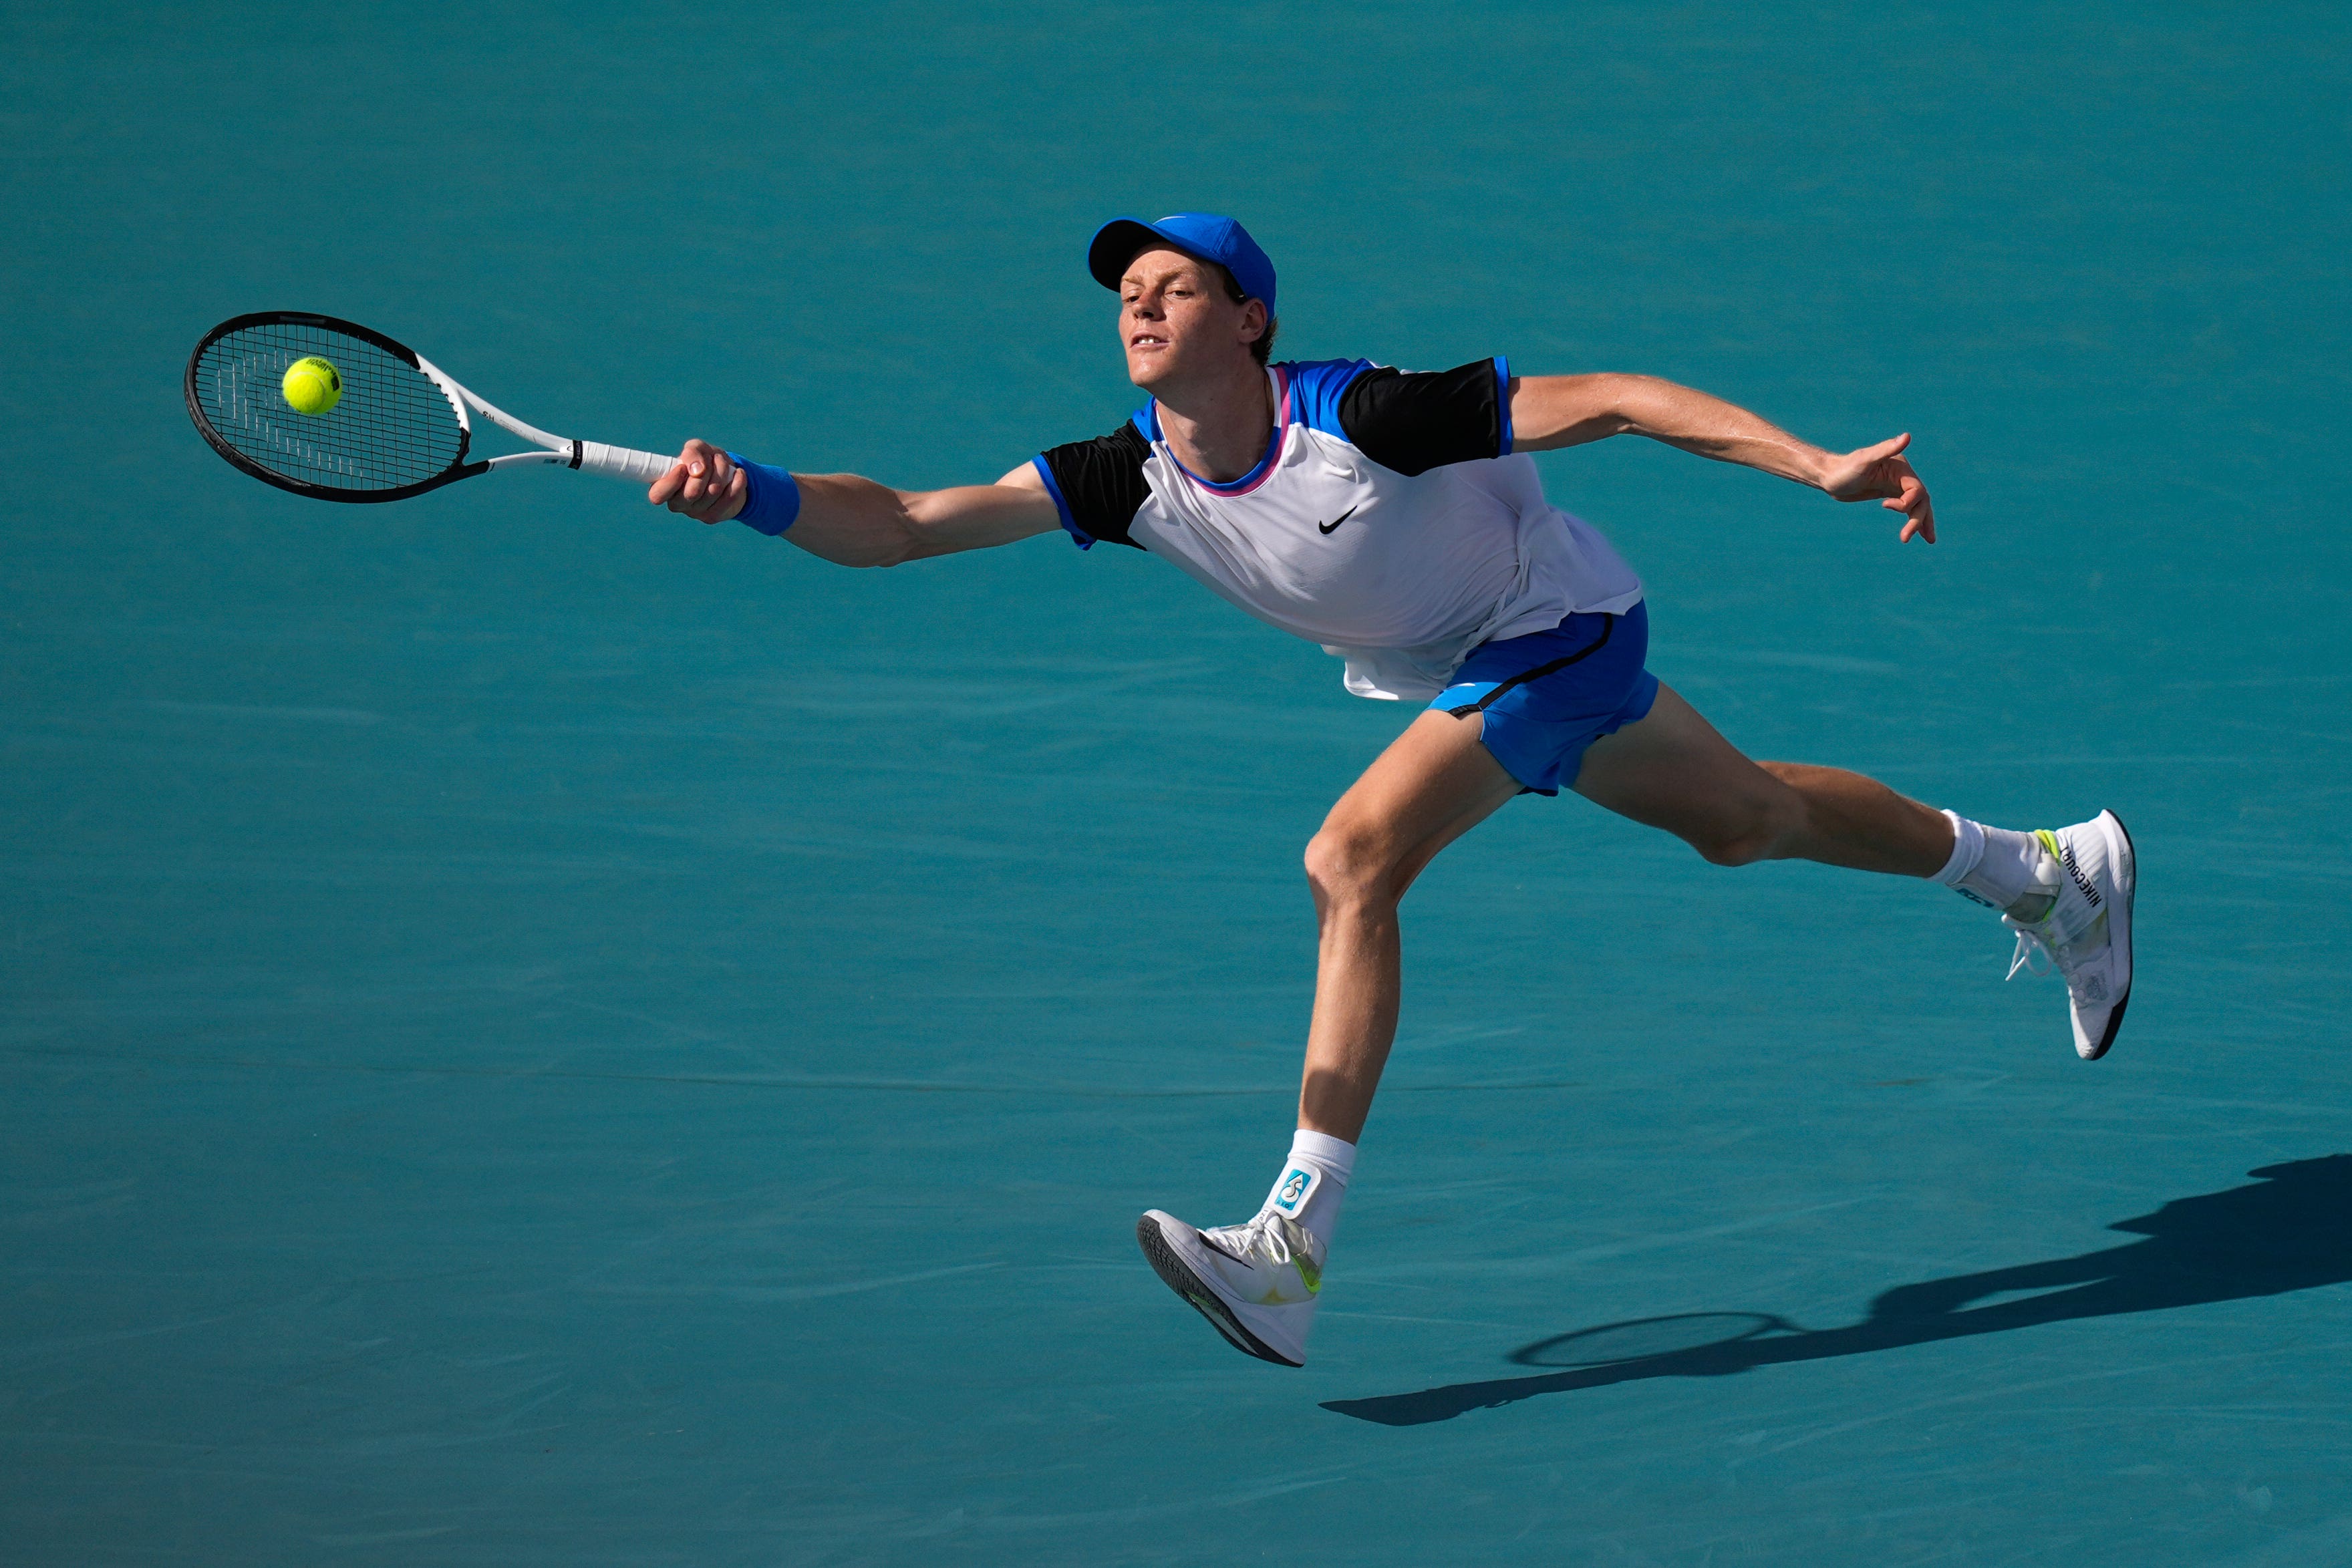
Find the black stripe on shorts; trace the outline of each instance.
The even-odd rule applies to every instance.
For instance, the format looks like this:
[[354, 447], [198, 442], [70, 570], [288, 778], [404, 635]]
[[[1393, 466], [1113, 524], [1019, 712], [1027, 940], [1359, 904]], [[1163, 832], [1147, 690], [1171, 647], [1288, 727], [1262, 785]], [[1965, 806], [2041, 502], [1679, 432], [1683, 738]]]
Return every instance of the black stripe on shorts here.
[[1600, 637], [1588, 647], [1548, 664], [1522, 673], [1496, 685], [1495, 688], [1476, 702], [1446, 710], [1451, 716], [1462, 716], [1481, 713], [1496, 700], [1520, 685], [1547, 676], [1579, 662], [1603, 649], [1609, 641], [1618, 618], [1612, 614], [1608, 617]]

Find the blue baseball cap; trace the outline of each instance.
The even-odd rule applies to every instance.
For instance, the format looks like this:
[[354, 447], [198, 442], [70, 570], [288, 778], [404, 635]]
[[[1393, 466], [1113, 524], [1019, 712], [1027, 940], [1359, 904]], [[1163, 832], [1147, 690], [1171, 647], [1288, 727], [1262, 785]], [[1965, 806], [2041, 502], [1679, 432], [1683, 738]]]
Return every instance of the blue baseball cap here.
[[1107, 288], [1117, 290], [1127, 265], [1140, 249], [1160, 242], [1200, 259], [1218, 263], [1229, 271], [1246, 296], [1262, 300], [1271, 317], [1276, 308], [1276, 277], [1273, 263], [1237, 220], [1218, 214], [1188, 213], [1172, 214], [1151, 223], [1128, 217], [1116, 218], [1097, 230], [1089, 246], [1088, 267], [1091, 275]]

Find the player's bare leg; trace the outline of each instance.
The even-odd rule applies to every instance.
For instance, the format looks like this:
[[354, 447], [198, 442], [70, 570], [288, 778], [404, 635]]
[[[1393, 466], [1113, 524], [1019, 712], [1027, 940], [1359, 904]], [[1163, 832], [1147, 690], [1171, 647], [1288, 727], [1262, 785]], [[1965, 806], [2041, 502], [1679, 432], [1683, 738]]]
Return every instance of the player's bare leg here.
[[2019, 942], [2011, 974], [2041, 957], [2065, 974], [2077, 1054], [2095, 1061], [2111, 1047], [2125, 1015], [2131, 982], [2136, 858], [2127, 831], [2112, 811], [2061, 830], [2025, 833], [1993, 828], [1928, 808], [1857, 773], [1811, 765], [1748, 760], [1671, 688], [1662, 685], [1650, 715], [1589, 747], [1573, 788], [1589, 799], [1633, 820], [1674, 832], [1717, 864], [1736, 865], [1773, 859], [1793, 859], [1939, 880], [1979, 903], [2002, 910]]
[[[1291, 1159], [1257, 1216], [1244, 1224], [1202, 1231], [1155, 1208], [1139, 1224], [1139, 1240], [1157, 1272], [1240, 1348], [1267, 1360], [1300, 1365], [1339, 1204], [1399, 1019], [1401, 958], [1400, 901], [1437, 852], [1516, 795], [1521, 786], [1482, 744], [1484, 718], [1433, 709], [1420, 716], [1335, 805], [1306, 854], [1319, 931], [1318, 982]], [[1683, 838], [1711, 862], [1730, 866], [1786, 858], [1942, 881], [2009, 913], [2021, 946], [2044, 949], [2067, 972], [2079, 1051], [2095, 1057], [2111, 1042], [2128, 992], [2132, 864], [2128, 840], [2111, 814], [2056, 833], [2028, 835], [1990, 828], [1931, 809], [1856, 772], [1806, 764], [1756, 763], [1740, 753], [1672, 689], [1661, 685], [1647, 715], [1588, 747], [1572, 787], [1598, 804]]]
[[1337, 802], [1306, 852], [1306, 867], [1319, 922], [1318, 977], [1299, 1103], [1299, 1125], [1353, 1144], [1360, 1133], [1396, 1030], [1399, 1009], [1401, 951], [1398, 905], [1410, 885], [1439, 852], [1515, 796], [1520, 786], [1479, 743], [1480, 720], [1425, 711]]
[[[1513, 797], [1520, 786], [1480, 744], [1480, 719], [1429, 711], [1415, 720], [1336, 804], [1306, 854], [1318, 919], [1318, 981], [1301, 1089], [1298, 1125], [1353, 1144], [1363, 1126], [1397, 1028], [1401, 983], [1400, 903], [1410, 885], [1440, 851]], [[1620, 814], [1677, 834], [1716, 863], [1735, 865], [1772, 859], [1803, 859], [1863, 870], [1931, 878], [1950, 861], [1956, 830], [1947, 816], [1858, 773], [1812, 765], [1752, 762], [1669, 687], [1662, 685], [1648, 716], [1591, 744], [1574, 784], [1579, 792]]]
[[1318, 982], [1292, 1156], [1258, 1214], [1244, 1224], [1202, 1230], [1155, 1208], [1138, 1224], [1138, 1241], [1157, 1272], [1239, 1349], [1279, 1364], [1302, 1364], [1332, 1229], [1352, 1166], [1354, 1149], [1394, 1036], [1399, 1007], [1399, 900], [1436, 853], [1518, 792], [1519, 785], [1478, 742], [1482, 721], [1432, 711], [1418, 717], [1336, 804], [1307, 852], [1307, 865], [1321, 927]]
[[[1354, 1143], [1363, 1126], [1398, 1025], [1401, 962], [1399, 904], [1413, 881], [1440, 851], [1513, 797], [1520, 786], [1480, 744], [1480, 719], [1429, 711], [1415, 720], [1336, 804], [1306, 854], [1318, 919], [1318, 981], [1300, 1095], [1299, 1126]], [[1574, 787], [1600, 805], [1681, 836], [1718, 864], [1794, 858], [1927, 878], [1948, 863], [1955, 838], [1948, 818], [1864, 776], [1826, 767], [1750, 761], [1670, 688], [1662, 685], [1649, 716], [1591, 745]]]
[[1858, 773], [1814, 765], [1752, 761], [1738, 750], [1669, 686], [1662, 685], [1649, 716], [1591, 745], [1573, 785], [1578, 793], [1622, 815], [1677, 835], [1715, 863], [1735, 866], [1769, 859], [1801, 859], [1855, 869], [1922, 877], [1934, 877], [1950, 858], [1956, 831], [1947, 816]]

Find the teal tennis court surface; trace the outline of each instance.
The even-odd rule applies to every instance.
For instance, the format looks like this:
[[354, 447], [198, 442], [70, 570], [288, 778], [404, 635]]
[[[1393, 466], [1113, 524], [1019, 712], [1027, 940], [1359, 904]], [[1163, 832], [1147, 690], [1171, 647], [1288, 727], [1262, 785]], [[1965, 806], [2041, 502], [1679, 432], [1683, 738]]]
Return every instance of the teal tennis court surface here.
[[[224, 19], [94, 5], [9, 22], [0, 328], [13, 469], [0, 524], [0, 1533], [12, 1563], [1349, 1563], [2315, 1565], [2352, 1561], [2352, 1038], [2345, 328], [2347, 25], [2332, 8], [1817, 8], [1035, 7], [1001, 16], [914, 5], [847, 12], [247, 7]], [[384, 507], [331, 507], [264, 490], [205, 450], [179, 405], [188, 346], [239, 310], [319, 309], [380, 325], [526, 418], [643, 447], [704, 434], [770, 461], [923, 486], [987, 479], [1134, 406], [1082, 245], [1103, 216], [1194, 206], [1242, 214], [1283, 268], [1282, 355], [1651, 371], [1722, 393], [1826, 444], [1912, 431], [1946, 542], [1898, 550], [1885, 514], [1633, 442], [1545, 457], [1553, 498], [1603, 528], [1649, 582], [1654, 665], [1751, 754], [1844, 764], [1986, 821], [2054, 825], [2115, 807], [2140, 848], [2139, 981], [2115, 1054], [2075, 1062], [2056, 981], [2001, 983], [2007, 937], [1944, 889], [1781, 865], [1727, 872], [1574, 799], [1518, 800], [1440, 860], [1406, 904], [1406, 1008], [1303, 1372], [1236, 1356], [1152, 1277], [1131, 1237], [1140, 1209], [1244, 1218], [1287, 1135], [1315, 952], [1300, 847], [1409, 710], [1347, 698], [1334, 661], [1243, 618], [1158, 562], [1055, 539], [887, 572], [842, 572], [740, 528], [700, 528], [583, 475], [526, 472]]]

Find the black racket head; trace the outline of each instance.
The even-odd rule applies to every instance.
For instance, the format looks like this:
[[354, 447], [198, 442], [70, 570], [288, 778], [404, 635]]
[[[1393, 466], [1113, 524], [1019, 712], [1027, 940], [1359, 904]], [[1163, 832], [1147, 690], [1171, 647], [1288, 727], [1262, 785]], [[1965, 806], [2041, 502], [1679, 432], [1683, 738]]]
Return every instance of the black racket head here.
[[1756, 1339], [1770, 1333], [1802, 1332], [1774, 1315], [1741, 1312], [1707, 1312], [1679, 1314], [1607, 1324], [1541, 1340], [1515, 1353], [1509, 1359], [1525, 1365], [1570, 1368], [1601, 1366], [1658, 1358]]
[[[207, 332], [190, 357], [184, 383], [187, 409], [200, 434], [231, 465], [274, 486], [317, 498], [347, 502], [383, 502], [412, 497], [485, 468], [467, 462], [471, 432], [459, 402], [421, 370], [416, 353], [383, 333], [341, 319], [299, 312], [262, 312], [234, 317]], [[342, 382], [341, 399], [323, 415], [300, 414], [287, 402], [281, 382], [289, 365], [312, 355], [332, 362]]]

